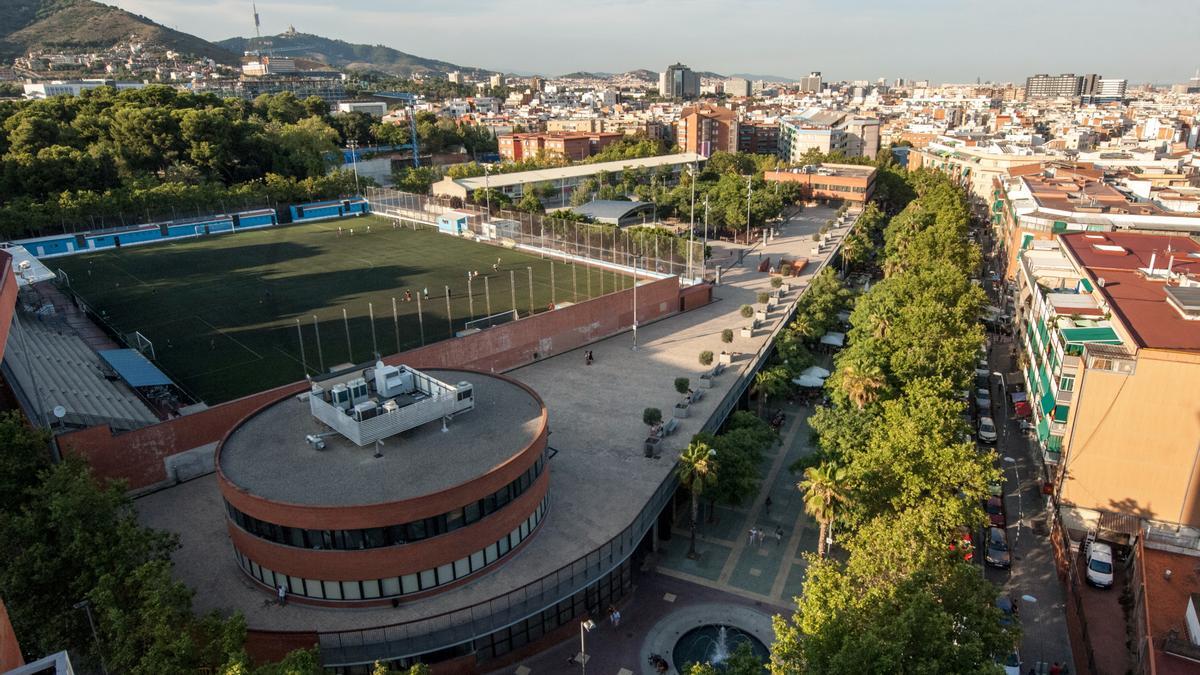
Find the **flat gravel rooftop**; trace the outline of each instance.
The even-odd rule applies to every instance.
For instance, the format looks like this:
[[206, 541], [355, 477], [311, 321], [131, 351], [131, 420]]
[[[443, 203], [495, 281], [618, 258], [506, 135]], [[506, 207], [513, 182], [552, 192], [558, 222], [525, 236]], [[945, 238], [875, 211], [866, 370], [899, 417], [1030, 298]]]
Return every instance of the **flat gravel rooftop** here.
[[317, 451], [305, 441], [305, 435], [330, 431], [311, 414], [308, 401], [292, 395], [254, 415], [228, 437], [219, 454], [221, 468], [228, 480], [255, 495], [275, 501], [316, 506], [355, 506], [397, 501], [435, 493], [472, 480], [507, 460], [537, 438], [542, 405], [526, 390], [506, 380], [482, 373], [442, 370], [421, 371], [446, 383], [470, 382], [474, 387], [475, 409], [455, 416], [444, 433], [439, 419], [384, 440], [381, 458], [375, 458], [375, 446], [361, 447], [337, 433], [325, 437], [326, 449]]

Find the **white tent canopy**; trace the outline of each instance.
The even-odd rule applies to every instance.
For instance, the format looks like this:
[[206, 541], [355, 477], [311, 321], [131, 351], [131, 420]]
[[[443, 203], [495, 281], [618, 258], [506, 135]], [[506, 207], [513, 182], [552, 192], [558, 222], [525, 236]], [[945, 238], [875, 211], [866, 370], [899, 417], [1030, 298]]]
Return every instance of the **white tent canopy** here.
[[801, 376], [792, 380], [793, 383], [800, 387], [813, 388], [821, 388], [824, 384], [824, 379], [808, 375], [801, 375]]
[[823, 379], [829, 377], [831, 372], [819, 366], [814, 365], [802, 371], [801, 376], [808, 376]]
[[845, 340], [845, 334], [843, 333], [830, 331], [825, 334], [821, 339], [822, 344], [838, 347], [844, 346]]

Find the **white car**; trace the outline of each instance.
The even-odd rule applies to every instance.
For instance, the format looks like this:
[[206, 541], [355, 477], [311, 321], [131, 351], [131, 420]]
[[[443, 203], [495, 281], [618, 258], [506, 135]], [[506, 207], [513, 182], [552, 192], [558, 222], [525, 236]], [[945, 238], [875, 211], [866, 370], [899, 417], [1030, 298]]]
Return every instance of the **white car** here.
[[979, 421], [977, 436], [980, 441], [986, 443], [995, 443], [997, 440], [997, 430], [994, 422], [992, 418], [987, 416], [982, 416]]
[[1089, 546], [1087, 556], [1086, 581], [1097, 588], [1107, 589], [1112, 587], [1114, 582], [1112, 549], [1110, 545], [1102, 542], [1094, 541]]
[[1021, 660], [1018, 651], [1014, 650], [1004, 659], [1003, 666], [1005, 675], [1021, 675]]

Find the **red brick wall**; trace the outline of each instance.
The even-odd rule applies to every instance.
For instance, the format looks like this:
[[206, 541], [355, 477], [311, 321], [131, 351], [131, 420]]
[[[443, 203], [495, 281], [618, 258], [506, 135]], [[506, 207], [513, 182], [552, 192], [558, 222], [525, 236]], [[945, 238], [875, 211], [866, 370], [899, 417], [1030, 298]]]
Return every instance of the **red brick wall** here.
[[8, 334], [15, 308], [18, 292], [18, 287], [12, 267], [12, 259], [10, 254], [0, 251], [0, 359], [3, 356]]
[[286, 632], [264, 631], [248, 629], [244, 645], [247, 653], [253, 662], [260, 664], [282, 660], [288, 653], [297, 649], [310, 649], [318, 644], [318, 635], [314, 632]]
[[681, 311], [688, 311], [710, 303], [712, 296], [712, 285], [705, 283], [701, 283], [680, 290], [680, 307]]
[[[493, 328], [461, 338], [447, 340], [385, 358], [389, 364], [403, 363], [419, 368], [461, 368], [492, 372], [503, 372], [551, 356], [572, 350], [628, 329], [632, 322], [632, 288]], [[130, 489], [145, 488], [167, 480], [163, 459], [178, 453], [218, 441], [244, 417], [260, 407], [283, 396], [306, 389], [306, 383], [299, 382], [222, 404], [202, 412], [115, 436], [106, 425], [61, 435], [57, 439], [62, 454], [84, 456], [98, 477], [127, 480]], [[642, 283], [638, 288], [638, 321], [644, 324], [678, 312], [681, 294], [676, 277]], [[689, 308], [697, 305], [689, 299]]]
[[21, 666], [25, 664], [16, 635], [12, 626], [2, 599], [0, 599], [0, 672], [6, 672]]

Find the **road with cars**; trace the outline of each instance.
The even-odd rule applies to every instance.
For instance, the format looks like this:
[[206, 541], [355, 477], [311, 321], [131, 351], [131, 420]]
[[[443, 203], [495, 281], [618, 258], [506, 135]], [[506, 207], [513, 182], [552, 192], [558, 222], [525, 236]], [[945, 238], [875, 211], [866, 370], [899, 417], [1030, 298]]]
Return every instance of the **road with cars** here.
[[[984, 561], [985, 576], [999, 586], [998, 605], [1020, 621], [1023, 635], [1019, 648], [1020, 668], [1007, 667], [1008, 672], [1023, 675], [1030, 673], [1048, 674], [1054, 662], [1069, 667], [1073, 662], [1066, 620], [1064, 591], [1058, 578], [1046, 522], [1047, 498], [1042, 492], [1044, 473], [1040, 450], [1014, 415], [1009, 386], [1020, 382], [1020, 375], [1015, 363], [1012, 337], [993, 333], [989, 338], [986, 357], [978, 365], [976, 387], [976, 438], [982, 450], [995, 449], [997, 467], [1003, 472], [1003, 481], [992, 493], [998, 493], [1000, 510], [993, 501], [988, 520], [1003, 527], [981, 531], [978, 554]], [[988, 564], [988, 542], [994, 535], [1006, 541], [1009, 566]], [[1004, 282], [992, 283], [1000, 275], [993, 273], [985, 284], [993, 301], [998, 301]], [[981, 418], [989, 418], [991, 430], [981, 430]]]

